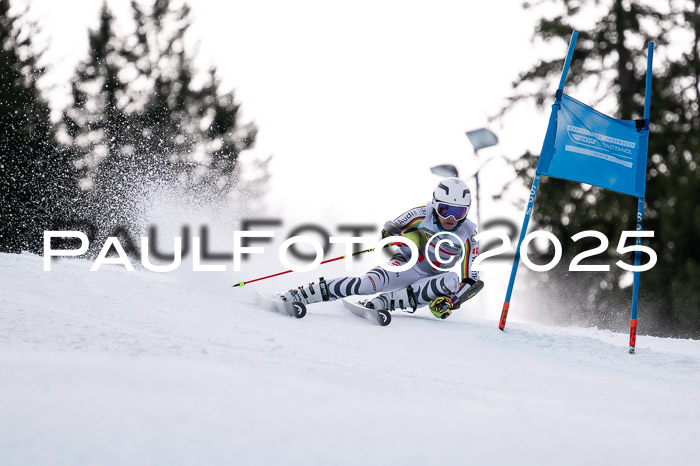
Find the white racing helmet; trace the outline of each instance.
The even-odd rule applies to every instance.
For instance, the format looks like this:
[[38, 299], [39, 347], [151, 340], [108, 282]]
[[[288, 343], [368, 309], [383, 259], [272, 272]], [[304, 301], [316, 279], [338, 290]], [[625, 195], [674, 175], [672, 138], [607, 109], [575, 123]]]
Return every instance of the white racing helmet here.
[[456, 177], [449, 177], [441, 181], [435, 189], [433, 193], [432, 206], [436, 214], [445, 219], [451, 216], [458, 221], [462, 221], [467, 218], [471, 203], [471, 194], [469, 188], [465, 182]]

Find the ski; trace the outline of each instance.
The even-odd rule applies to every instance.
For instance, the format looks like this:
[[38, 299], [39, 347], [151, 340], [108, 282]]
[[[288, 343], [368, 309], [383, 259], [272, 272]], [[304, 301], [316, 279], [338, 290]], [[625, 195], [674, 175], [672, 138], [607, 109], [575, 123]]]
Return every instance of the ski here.
[[366, 307], [358, 303], [354, 303], [345, 299], [342, 300], [344, 306], [354, 314], [367, 320], [376, 323], [381, 326], [388, 326], [391, 322], [391, 316], [389, 312], [385, 310], [377, 310]]
[[289, 302], [273, 296], [265, 295], [258, 293], [259, 303], [264, 304], [266, 308], [284, 315], [292, 316], [301, 319], [306, 315], [306, 306], [300, 302]]

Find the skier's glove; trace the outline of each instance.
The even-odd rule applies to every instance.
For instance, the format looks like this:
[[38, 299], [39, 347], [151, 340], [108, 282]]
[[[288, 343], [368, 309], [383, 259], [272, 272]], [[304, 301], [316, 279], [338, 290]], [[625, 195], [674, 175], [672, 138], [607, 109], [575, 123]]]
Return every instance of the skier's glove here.
[[426, 233], [421, 230], [417, 228], [410, 228], [401, 233], [403, 234], [400, 235], [414, 242], [417, 247], [419, 252], [423, 251], [427, 242], [427, 237]]
[[446, 296], [441, 296], [432, 300], [429, 305], [429, 308], [434, 316], [441, 319], [445, 319], [450, 316], [454, 307], [452, 300]]

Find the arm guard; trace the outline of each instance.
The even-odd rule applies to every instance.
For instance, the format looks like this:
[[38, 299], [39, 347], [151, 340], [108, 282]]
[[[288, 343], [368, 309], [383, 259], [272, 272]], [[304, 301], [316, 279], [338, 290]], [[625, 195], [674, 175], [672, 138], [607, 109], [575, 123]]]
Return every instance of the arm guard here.
[[484, 285], [483, 281], [479, 280], [473, 280], [469, 278], [463, 279], [459, 289], [452, 299], [455, 309], [460, 307], [459, 306], [463, 303], [472, 298], [483, 289]]
[[382, 239], [390, 236], [401, 236], [401, 229], [394, 221], [388, 220], [384, 225], [382, 232]]

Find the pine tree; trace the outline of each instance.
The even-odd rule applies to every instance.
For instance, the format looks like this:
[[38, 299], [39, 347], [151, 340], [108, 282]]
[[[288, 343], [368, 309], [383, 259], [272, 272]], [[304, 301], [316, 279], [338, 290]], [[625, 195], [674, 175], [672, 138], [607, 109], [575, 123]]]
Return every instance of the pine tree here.
[[32, 28], [18, 17], [10, 15], [10, 0], [0, 0], [0, 206], [2, 213], [0, 220], [0, 252], [41, 251], [44, 231], [61, 222], [75, 192], [75, 176], [68, 155], [58, 148], [48, 106], [36, 84], [44, 73], [44, 68], [38, 65], [40, 57], [33, 46], [30, 35]]
[[232, 93], [220, 94], [215, 68], [209, 71], [202, 85], [195, 85], [196, 72], [185, 47], [185, 38], [190, 25], [190, 8], [184, 3], [176, 5], [170, 0], [156, 0], [149, 10], [136, 1], [131, 1], [137, 28], [136, 41], [128, 54], [129, 62], [135, 66], [139, 77], [148, 87], [146, 98], [134, 96], [133, 102], [139, 107], [141, 136], [133, 149], [148, 163], [140, 169], [153, 170], [156, 166], [160, 177], [179, 180], [187, 188], [204, 190], [210, 194], [225, 195], [236, 182], [235, 172], [238, 156], [242, 151], [252, 148], [255, 142], [256, 130], [253, 125], [241, 125], [238, 118], [239, 108]]
[[93, 246], [92, 252], [120, 227], [128, 231], [135, 229], [135, 197], [130, 195], [136, 181], [132, 168], [135, 162], [133, 129], [138, 120], [129, 109], [129, 97], [127, 93], [127, 85], [120, 76], [126, 61], [124, 57], [124, 42], [114, 34], [114, 18], [105, 1], [102, 6], [98, 29], [89, 32], [89, 53], [87, 59], [79, 64], [72, 82], [73, 103], [63, 114], [63, 128], [68, 138], [67, 147], [80, 171], [83, 200], [80, 208], [74, 209], [73, 219], [79, 226], [83, 224], [90, 227], [89, 235]]
[[157, 0], [149, 7], [140, 2], [132, 2], [136, 34], [125, 37], [118, 37], [113, 30], [114, 19], [106, 4], [103, 5], [99, 27], [90, 33], [90, 50], [88, 58], [78, 66], [73, 83], [73, 105], [65, 111], [63, 122], [83, 177], [82, 183], [88, 199], [85, 215], [98, 227], [97, 243], [118, 229], [131, 233], [132, 237], [139, 233], [144, 204], [144, 192], [155, 187], [179, 187], [208, 201], [224, 199], [237, 181], [237, 161], [239, 153], [254, 146], [256, 130], [253, 125], [240, 125], [238, 117], [239, 108], [232, 93], [221, 94], [214, 68], [202, 76], [197, 73], [185, 48], [185, 37], [190, 25], [190, 11], [186, 4], [173, 5], [169, 0]]
[[683, 8], [673, 12], [676, 25], [686, 31], [691, 40], [682, 47], [683, 53], [678, 57], [669, 59], [663, 74], [658, 77], [656, 92], [651, 104], [657, 106], [655, 130], [657, 134], [651, 134], [647, 199], [652, 217], [648, 227], [656, 232], [659, 252], [659, 264], [644, 278], [655, 284], [655, 293], [659, 296], [657, 309], [660, 320], [677, 329], [676, 334], [697, 337], [700, 333], [700, 290], [697, 285], [700, 274], [700, 246], [696, 240], [700, 226], [700, 128], [700, 0], [680, 4]]
[[128, 116], [125, 110], [126, 104], [120, 101], [120, 97], [125, 97], [124, 91], [125, 85], [118, 76], [123, 62], [120, 57], [122, 45], [115, 36], [113, 30], [113, 17], [105, 2], [101, 10], [99, 28], [89, 32], [89, 55], [87, 60], [79, 64], [72, 86], [73, 105], [64, 111], [63, 119], [64, 127], [69, 137], [76, 161], [81, 170], [84, 184], [88, 187], [92, 185], [95, 167], [109, 154], [119, 154], [126, 143], [125, 138], [128, 126]]
[[[664, 5], [612, 0], [584, 7], [581, 2], [570, 0], [550, 0], [543, 3], [562, 7], [561, 15], [540, 19], [534, 36], [548, 43], [567, 43], [573, 29], [580, 30], [565, 92], [591, 105], [612, 107], [612, 116], [627, 120], [642, 118], [647, 41], [653, 40], [661, 53], [657, 53], [651, 100], [651, 120], [644, 230], [654, 230], [656, 236], [650, 244], [657, 252], [660, 262], [650, 271], [642, 274], [640, 313], [641, 332], [700, 335], [700, 292], [690, 285], [697, 276], [700, 253], [692, 239], [700, 225], [700, 211], [696, 208], [698, 188], [697, 165], [700, 154], [698, 118], [698, 1], [693, 11], [679, 11], [674, 1]], [[547, 178], [540, 189], [532, 219], [568, 244], [560, 266], [548, 273], [538, 274], [535, 286], [548, 283], [542, 297], [549, 296], [564, 310], [561, 320], [582, 322], [623, 330], [627, 323], [630, 298], [630, 276], [612, 264], [610, 272], [567, 273], [568, 264], [574, 255], [597, 244], [587, 243], [571, 245], [570, 237], [580, 231], [591, 229], [603, 232], [609, 239], [613, 251], [622, 230], [634, 230], [637, 199], [578, 183]], [[517, 93], [509, 104], [532, 97], [540, 107], [549, 104], [563, 65], [563, 58], [539, 62], [513, 82]], [[691, 51], [674, 61], [663, 51], [669, 44], [668, 33], [674, 28], [684, 27], [694, 34], [695, 42], [689, 47]], [[527, 187], [531, 183], [537, 163], [537, 157], [525, 157], [515, 166]], [[591, 31], [576, 27], [580, 13], [592, 14], [595, 6], [603, 11]], [[552, 291], [557, 288], [566, 291], [557, 297]]]

